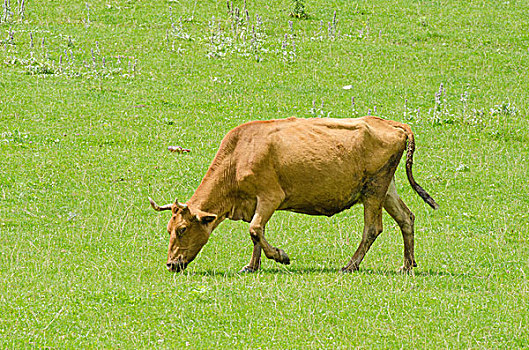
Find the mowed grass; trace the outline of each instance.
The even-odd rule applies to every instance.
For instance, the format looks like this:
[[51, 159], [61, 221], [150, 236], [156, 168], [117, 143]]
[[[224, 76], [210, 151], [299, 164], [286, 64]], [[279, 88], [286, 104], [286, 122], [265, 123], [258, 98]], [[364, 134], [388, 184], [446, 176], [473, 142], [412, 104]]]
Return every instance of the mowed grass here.
[[[160, 1], [79, 1], [27, 2], [22, 16], [11, 0], [11, 14], [0, 19], [0, 347], [109, 348], [306, 348], [523, 348], [529, 346], [528, 156], [529, 42], [525, 4], [516, 2], [398, 1], [355, 1], [306, 2], [307, 21], [288, 17], [293, 7], [289, 1], [252, 1], [238, 18], [227, 13], [226, 2]], [[312, 116], [349, 117], [371, 114], [409, 123], [416, 133], [415, 178], [441, 205], [434, 213], [410, 188], [402, 168], [397, 171], [397, 188], [416, 216], [416, 256], [418, 265], [413, 276], [394, 273], [402, 263], [402, 237], [396, 224], [385, 214], [383, 232], [367, 255], [358, 273], [344, 275], [339, 272], [355, 251], [363, 229], [361, 205], [331, 218], [277, 212], [266, 228], [269, 241], [287, 251], [293, 263], [286, 267], [264, 259], [261, 272], [243, 276], [236, 272], [249, 261], [252, 247], [246, 223], [227, 221], [220, 225], [196, 260], [181, 274], [166, 272], [167, 215], [150, 209], [148, 195], [162, 204], [191, 197], [226, 131], [249, 120]], [[170, 144], [192, 149], [188, 155], [167, 152]], [[242, 10], [244, 3], [236, 0], [232, 5]]]

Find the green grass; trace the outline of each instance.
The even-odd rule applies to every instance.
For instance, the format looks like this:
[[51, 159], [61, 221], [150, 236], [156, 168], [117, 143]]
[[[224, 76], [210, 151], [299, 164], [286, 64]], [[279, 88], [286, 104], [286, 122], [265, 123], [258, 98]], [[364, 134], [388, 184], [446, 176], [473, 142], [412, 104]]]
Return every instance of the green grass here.
[[[245, 41], [235, 39], [225, 2], [163, 1], [89, 1], [27, 2], [23, 19], [16, 10], [6, 20], [0, 8], [0, 348], [46, 347], [63, 348], [206, 348], [234, 346], [238, 348], [523, 348], [529, 346], [529, 250], [529, 201], [528, 46], [526, 6], [523, 2], [451, 1], [355, 1], [305, 2], [309, 20], [291, 19], [292, 1], [251, 1], [247, 5], [251, 20]], [[148, 195], [160, 202], [188, 199], [201, 180], [225, 132], [247, 120], [313, 116], [350, 117], [375, 111], [376, 115], [409, 123], [417, 135], [414, 175], [442, 207], [432, 212], [409, 187], [402, 169], [397, 170], [398, 192], [416, 215], [416, 255], [418, 266], [413, 277], [393, 272], [402, 264], [402, 237], [395, 223], [385, 214], [383, 231], [356, 274], [344, 275], [339, 273], [356, 248], [362, 231], [362, 207], [356, 207], [329, 219], [277, 212], [266, 230], [269, 241], [287, 251], [293, 263], [286, 267], [266, 260], [260, 273], [240, 276], [237, 271], [249, 261], [252, 246], [246, 223], [224, 222], [184, 274], [167, 273], [165, 264], [168, 239], [164, 229], [169, 217], [150, 210]], [[190, 148], [192, 153], [179, 155], [166, 151], [170, 144]], [[329, 36], [328, 28], [336, 10], [336, 34]], [[251, 24], [257, 29], [256, 44], [251, 44]], [[444, 90], [437, 104], [434, 97], [442, 83]]]

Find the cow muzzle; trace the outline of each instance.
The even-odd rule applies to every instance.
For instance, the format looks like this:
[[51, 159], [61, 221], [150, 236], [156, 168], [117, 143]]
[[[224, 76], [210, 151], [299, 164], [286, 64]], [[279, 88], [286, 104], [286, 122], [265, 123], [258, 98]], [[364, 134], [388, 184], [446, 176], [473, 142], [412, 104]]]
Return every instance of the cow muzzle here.
[[173, 272], [179, 272], [183, 271], [187, 267], [188, 263], [182, 262], [181, 260], [177, 260], [175, 261], [169, 262], [166, 264], [168, 271]]

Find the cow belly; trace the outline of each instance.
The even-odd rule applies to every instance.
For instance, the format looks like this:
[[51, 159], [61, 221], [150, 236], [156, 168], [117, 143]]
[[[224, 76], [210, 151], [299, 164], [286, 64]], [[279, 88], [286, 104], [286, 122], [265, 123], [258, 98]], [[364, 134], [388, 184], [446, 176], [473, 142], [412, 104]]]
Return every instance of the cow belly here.
[[313, 215], [320, 215], [331, 216], [349, 208], [361, 200], [362, 181], [341, 181], [338, 179], [328, 179], [328, 181], [317, 181], [313, 178], [312, 181], [298, 181], [295, 185], [285, 189], [286, 198], [278, 209]]
[[338, 213], [351, 207], [355, 204], [359, 202], [360, 198], [359, 196], [351, 198], [348, 202], [326, 201], [318, 201], [313, 203], [306, 201], [303, 203], [286, 203], [281, 206], [279, 210], [291, 211], [293, 212], [311, 215], [318, 215], [331, 216]]

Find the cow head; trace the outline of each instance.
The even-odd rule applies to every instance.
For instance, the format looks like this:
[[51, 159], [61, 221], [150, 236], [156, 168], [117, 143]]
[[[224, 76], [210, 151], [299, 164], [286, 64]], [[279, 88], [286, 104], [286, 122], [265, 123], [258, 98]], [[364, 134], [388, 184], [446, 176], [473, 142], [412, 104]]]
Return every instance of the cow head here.
[[169, 241], [167, 264], [168, 271], [183, 271], [191, 261], [195, 258], [202, 248], [207, 242], [214, 227], [213, 223], [217, 217], [217, 215], [190, 208], [187, 204], [179, 203], [178, 200], [171, 204], [159, 206], [150, 198], [148, 198], [154, 210], [158, 211], [171, 210], [172, 215], [167, 226], [167, 229], [170, 236]]

